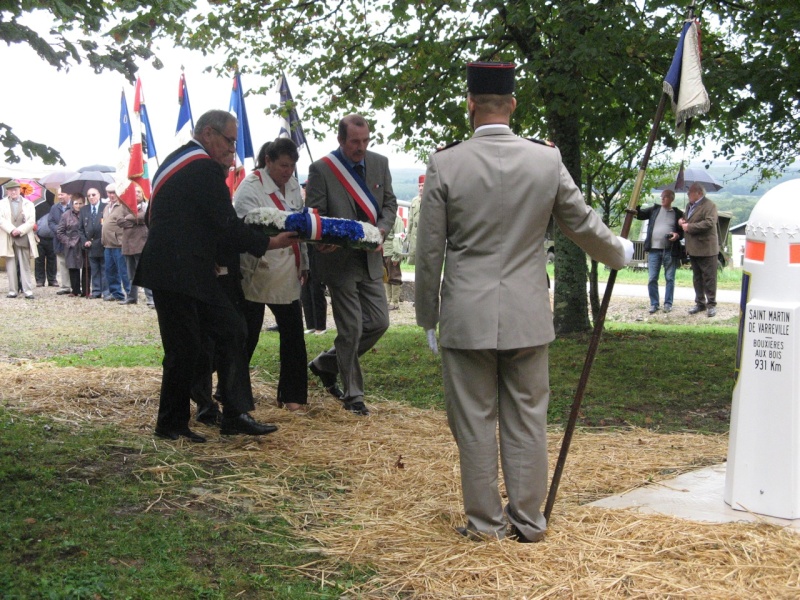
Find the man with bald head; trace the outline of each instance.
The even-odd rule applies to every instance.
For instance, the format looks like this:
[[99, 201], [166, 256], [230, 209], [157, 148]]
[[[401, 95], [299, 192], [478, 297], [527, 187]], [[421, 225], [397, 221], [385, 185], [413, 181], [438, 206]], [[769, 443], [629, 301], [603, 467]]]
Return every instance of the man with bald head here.
[[297, 234], [284, 233], [271, 238], [262, 232], [247, 226], [236, 215], [225, 180], [236, 148], [237, 120], [232, 114], [221, 110], [212, 110], [203, 114], [196, 123], [193, 140], [168, 156], [153, 178], [153, 192], [146, 216], [149, 232], [134, 279], [134, 285], [149, 287], [152, 291], [164, 350], [163, 373], [155, 436], [173, 440], [184, 437], [193, 442], [204, 442], [205, 438], [189, 429], [191, 391], [193, 383], [206, 371], [207, 339], [213, 340], [219, 361], [216, 365], [223, 411], [220, 428], [222, 434], [264, 435], [276, 431], [277, 426], [259, 423], [248, 414], [254, 407], [245, 342], [247, 334], [245, 319], [225, 289], [230, 287], [229, 277], [228, 260], [246, 252], [260, 257], [269, 249], [291, 246]]
[[103, 212], [107, 204], [102, 202], [100, 191], [95, 188], [89, 188], [86, 193], [87, 203], [80, 211], [79, 215], [80, 221], [79, 232], [84, 252], [88, 256], [91, 280], [91, 290], [84, 291], [87, 297], [97, 299], [101, 298], [108, 299], [113, 299], [108, 290], [108, 284], [105, 268], [105, 249], [102, 243], [102, 226]]

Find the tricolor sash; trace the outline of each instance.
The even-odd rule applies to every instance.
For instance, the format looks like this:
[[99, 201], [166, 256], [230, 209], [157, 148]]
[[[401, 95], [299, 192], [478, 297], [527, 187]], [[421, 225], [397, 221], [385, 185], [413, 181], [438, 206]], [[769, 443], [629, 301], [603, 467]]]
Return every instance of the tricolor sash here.
[[[286, 211], [285, 206], [279, 197], [276, 191], [267, 194], [277, 209], [282, 211]], [[298, 242], [293, 242], [292, 247], [295, 258], [295, 265], [299, 273], [301, 269], [301, 256]], [[260, 172], [257, 168], [254, 173], [257, 177], [263, 186], [265, 185]]]
[[338, 149], [321, 159], [329, 166], [334, 175], [344, 187], [347, 191], [366, 215], [372, 225], [376, 225], [379, 212], [378, 204], [374, 197], [369, 190], [365, 182], [354, 170], [342, 156], [340, 149]]
[[155, 200], [155, 196], [163, 185], [177, 172], [193, 161], [201, 159], [210, 159], [210, 157], [201, 145], [194, 143], [190, 143], [182, 151], [174, 153], [162, 164], [154, 176], [153, 183], [152, 200]]

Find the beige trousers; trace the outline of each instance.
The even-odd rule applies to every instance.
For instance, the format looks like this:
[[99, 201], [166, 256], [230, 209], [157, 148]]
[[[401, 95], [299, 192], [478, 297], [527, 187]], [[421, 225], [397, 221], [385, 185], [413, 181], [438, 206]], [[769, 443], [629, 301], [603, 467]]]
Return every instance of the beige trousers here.
[[[538, 539], [546, 529], [546, 522], [540, 510], [546, 495], [548, 470], [546, 432], [546, 420], [549, 397], [548, 349], [546, 345], [505, 351], [442, 348], [443, 375], [448, 422], [459, 449], [462, 490], [468, 530], [501, 539], [506, 535], [506, 523], [514, 525], [527, 539]], [[498, 483], [498, 422], [500, 455], [508, 501], [504, 514]]]

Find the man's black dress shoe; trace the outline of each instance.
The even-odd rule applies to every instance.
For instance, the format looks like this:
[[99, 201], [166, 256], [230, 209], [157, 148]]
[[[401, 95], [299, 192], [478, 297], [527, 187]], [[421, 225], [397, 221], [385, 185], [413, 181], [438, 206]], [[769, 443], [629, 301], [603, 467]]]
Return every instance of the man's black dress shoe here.
[[233, 417], [223, 415], [220, 428], [221, 435], [235, 435], [239, 434], [254, 435], [264, 435], [277, 431], [278, 427], [271, 424], [262, 424], [258, 422], [251, 416], [247, 413], [242, 413]]
[[516, 526], [512, 525], [511, 526], [508, 537], [520, 543], [535, 543], [539, 542], [543, 540], [545, 535], [543, 532], [537, 535], [537, 537], [533, 539], [528, 538], [522, 534]]
[[362, 400], [349, 401], [345, 400], [343, 405], [344, 409], [355, 414], [363, 416], [369, 416], [370, 412]]
[[716, 308], [714, 307], [708, 307], [707, 312], [707, 317], [712, 317], [716, 316]]
[[172, 430], [164, 428], [156, 427], [155, 434], [158, 437], [175, 441], [182, 437], [186, 437], [189, 441], [197, 443], [202, 443], [206, 442], [206, 438], [192, 431], [187, 427], [183, 429], [178, 429]]
[[128, 305], [135, 304], [139, 303], [137, 299], [129, 298], [128, 299], [122, 300], [119, 301], [119, 304], [124, 305]]
[[66, 295], [71, 293], [71, 290], [63, 289], [57, 292], [56, 291], [56, 295]]
[[688, 314], [696, 314], [698, 313], [706, 310], [706, 306], [696, 305], [688, 310]]
[[344, 400], [345, 396], [343, 391], [337, 386], [336, 379], [336, 374], [323, 371], [316, 367], [312, 361], [307, 365], [312, 373], [319, 378], [326, 390], [335, 397], [340, 400]]

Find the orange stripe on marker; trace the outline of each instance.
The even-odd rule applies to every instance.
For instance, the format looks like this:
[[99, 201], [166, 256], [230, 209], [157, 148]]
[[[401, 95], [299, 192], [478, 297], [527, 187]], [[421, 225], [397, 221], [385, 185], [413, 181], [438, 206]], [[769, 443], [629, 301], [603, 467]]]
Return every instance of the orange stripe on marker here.
[[746, 240], [745, 255], [745, 259], [762, 262], [764, 261], [766, 244], [763, 242], [750, 240]]
[[789, 264], [800, 264], [800, 244], [789, 244]]

